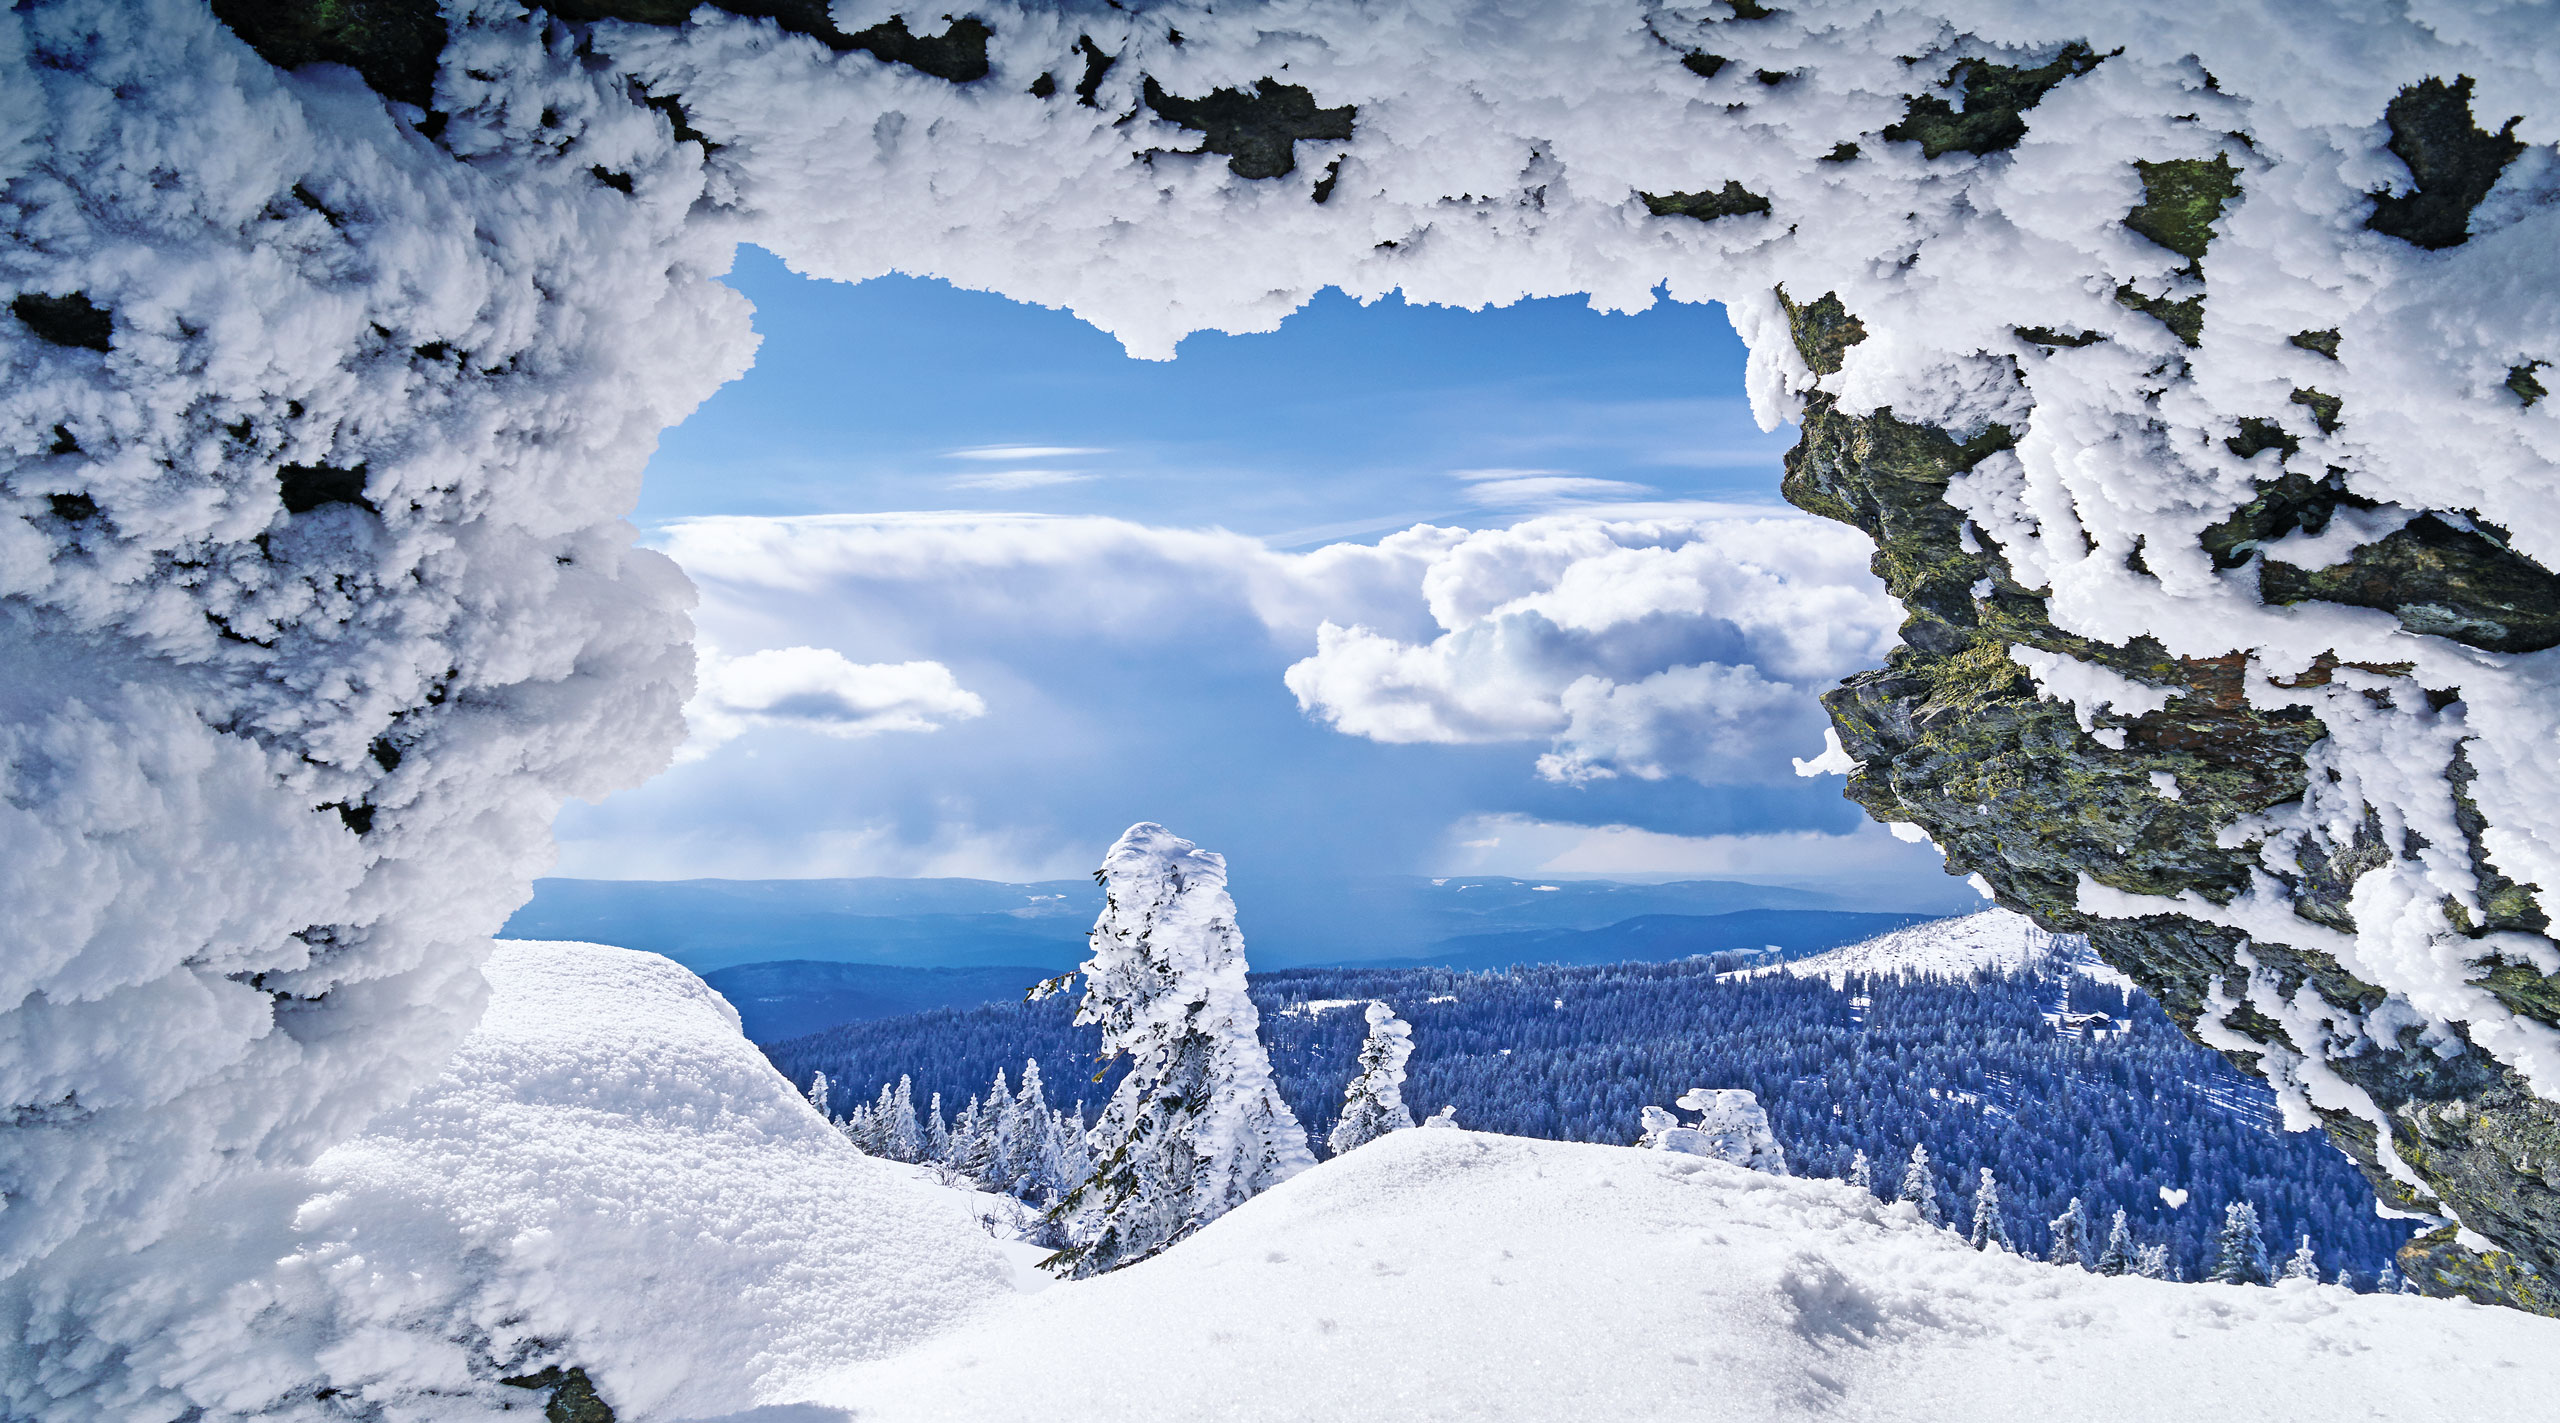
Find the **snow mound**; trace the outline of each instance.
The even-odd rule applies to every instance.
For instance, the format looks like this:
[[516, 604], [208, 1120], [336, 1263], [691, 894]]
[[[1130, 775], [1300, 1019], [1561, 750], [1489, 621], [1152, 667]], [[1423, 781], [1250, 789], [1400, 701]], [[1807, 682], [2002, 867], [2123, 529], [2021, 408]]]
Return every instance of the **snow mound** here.
[[[207, 1204], [229, 1215], [230, 1229], [165, 1243], [90, 1277], [65, 1311], [77, 1318], [86, 1292], [177, 1290], [230, 1268], [218, 1292], [115, 1313], [118, 1335], [89, 1341], [38, 1313], [0, 1358], [0, 1416], [49, 1419], [259, 1415], [457, 1419], [540, 1406], [540, 1395], [500, 1382], [552, 1366], [584, 1368], [622, 1419], [710, 1417], [759, 1405], [818, 1373], [912, 1344], [1014, 1286], [1007, 1260], [954, 1195], [854, 1151], [742, 1038], [734, 1010], [692, 974], [660, 956], [579, 943], [501, 942], [487, 967], [491, 1007], [434, 1083], [302, 1172], [281, 1173]], [[126, 1376], [80, 1377], [110, 1350], [124, 1353]]]
[[1752, 972], [1787, 972], [1799, 977], [1826, 976], [1837, 985], [1854, 975], [1912, 974], [1936, 978], [1964, 978], [1976, 972], [2007, 973], [2055, 951], [2056, 939], [2020, 914], [1996, 908], [1957, 918], [1921, 923], [1805, 959]]
[[2502, 1310], [2302, 1284], [2266, 1289], [2107, 1278], [1968, 1249], [1959, 1239], [1837, 1182], [1782, 1178], [1673, 1153], [1443, 1131], [1395, 1133], [1271, 1190], [1168, 1253], [1107, 1277], [1008, 1300], [975, 1327], [831, 1378], [806, 1401], [878, 1420], [1411, 1418], [1416, 1419], [2051, 1419], [2061, 1398], [2096, 1402], [2103, 1417], [2129, 1419], [2537, 1416], [2560, 1372], [2560, 1323]]

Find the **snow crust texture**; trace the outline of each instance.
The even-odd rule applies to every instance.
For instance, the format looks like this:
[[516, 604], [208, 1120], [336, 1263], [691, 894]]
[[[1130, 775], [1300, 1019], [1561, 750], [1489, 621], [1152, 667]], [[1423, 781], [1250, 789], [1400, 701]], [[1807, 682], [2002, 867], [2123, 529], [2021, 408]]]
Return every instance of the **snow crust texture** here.
[[[1697, 1156], [1446, 1131], [1396, 1132], [1273, 1189], [1165, 1255], [1100, 1279], [1001, 1302], [969, 1329], [827, 1380], [809, 1396], [868, 1420], [1397, 1417], [1431, 1419], [2044, 1420], [2062, 1399], [2096, 1400], [2110, 1419], [2532, 1417], [2549, 1395], [2560, 1324], [2511, 1311], [2291, 1282], [2271, 1290], [2108, 1278], [1987, 1252], [1844, 1183], [1784, 1178]], [[2460, 1367], [2412, 1367], [2410, 1360], [2463, 1361]]]
[[[2229, 1032], [2310, 1119], [2380, 1136], [2371, 1165], [2402, 1200], [2560, 1269], [2560, 1203], [2509, 1164], [2560, 1134], [2545, 887], [2560, 883], [2560, 704], [2544, 605], [2560, 538], [2560, 409], [2542, 397], [2560, 350], [2560, 35], [2541, 6], [2430, 0], [2386, 13], [2277, 3], [1564, 4], [973, 5], [928, 47], [850, 40], [895, 6], [846, 0], [794, 32], [705, 6], [680, 23], [566, 22], [498, 0], [450, 0], [432, 80], [410, 88], [325, 64], [279, 73], [194, 0], [34, 0], [0, 15], [0, 462], [0, 899], [11, 906], [0, 963], [0, 1273], [93, 1301], [49, 1254], [216, 1228], [186, 1215], [223, 1181], [302, 1165], [430, 1078], [475, 1017], [485, 937], [526, 893], [559, 800], [634, 783], [673, 755], [691, 682], [684, 579], [622, 523], [654, 436], [749, 360], [744, 304], [711, 279], [745, 240], [827, 278], [910, 271], [1070, 309], [1156, 358], [1192, 329], [1266, 330], [1321, 286], [1468, 306], [1579, 291], [1609, 309], [1716, 299], [1750, 345], [1753, 409], [1863, 450], [1940, 448], [1932, 533], [1909, 538], [1819, 488], [1824, 456], [1799, 462], [1801, 501], [1869, 528], [1905, 604], [2023, 625], [2094, 665], [2135, 644], [2162, 666], [2222, 668], [2218, 703], [2296, 728], [2305, 782], [2215, 826], [2250, 872], [2189, 883], [2094, 875], [2069, 913], [2194, 928], [2219, 975], [2162, 999]], [[1356, 720], [1360, 650], [1384, 677], [1446, 679], [1471, 623], [1426, 650], [1343, 634], [1301, 696]], [[1557, 700], [1593, 729], [1549, 774], [1678, 764], [1613, 728], [1637, 713], [1596, 685]], [[2039, 678], [2113, 752], [2148, 694], [2051, 662]], [[2521, 590], [2499, 604], [2392, 593], [2467, 538]], [[2417, 1062], [2473, 1115], [2419, 1121], [2356, 1063]], [[2182, 769], [2168, 815], [2243, 803]], [[1988, 644], [1945, 685], [1982, 686], [2016, 665]], [[1765, 688], [1700, 684], [1645, 692], [1748, 702]], [[2291, 911], [2327, 883], [2348, 886], [2312, 919]], [[956, 717], [963, 689], [918, 692]]]
[[93, 1241], [67, 1247], [77, 1264], [47, 1289], [11, 1291], [0, 1331], [0, 1416], [54, 1423], [208, 1417], [468, 1419], [542, 1407], [542, 1395], [502, 1381], [576, 1366], [623, 1420], [717, 1416], [769, 1403], [823, 1372], [918, 1342], [1012, 1287], [1010, 1267], [958, 1196], [854, 1150], [739, 1034], [735, 1011], [690, 973], [660, 956], [591, 945], [508, 941], [488, 960], [489, 1010], [426, 1089], [302, 1171], [271, 1171], [228, 1183], [205, 1206], [224, 1224], [126, 1256]]

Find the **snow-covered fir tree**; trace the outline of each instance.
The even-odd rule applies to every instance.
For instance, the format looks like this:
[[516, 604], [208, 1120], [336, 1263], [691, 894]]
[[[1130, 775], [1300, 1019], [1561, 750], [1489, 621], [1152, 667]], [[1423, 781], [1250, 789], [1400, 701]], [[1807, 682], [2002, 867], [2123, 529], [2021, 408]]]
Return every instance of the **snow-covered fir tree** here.
[[2271, 1282], [2271, 1269], [2255, 1204], [2245, 1199], [2233, 1202], [2226, 1207], [2224, 1224], [2217, 1237], [2216, 1262], [2208, 1278], [2214, 1283], [2264, 1285]]
[[1924, 1143], [1915, 1143], [1897, 1194], [1897, 1200], [1913, 1203], [1924, 1221], [1935, 1226], [1945, 1226], [1945, 1216], [1938, 1200], [1928, 1153]]
[[2348, 1267], [2341, 1267], [2338, 1272], [2333, 1282], [2337, 1287], [2351, 1291], [2358, 1288], [2358, 1279]]
[[2282, 1268], [2280, 1279], [2306, 1279], [2316, 1283], [2322, 1276], [2308, 1233], [2301, 1235], [2297, 1249], [2286, 1261]]
[[2382, 1294], [2416, 1294], [2420, 1292], [2414, 1282], [2397, 1269], [2396, 1262], [2387, 1259], [2376, 1279], [2375, 1292]]
[[2096, 1263], [2097, 1274], [2119, 1276], [2135, 1272], [2137, 1265], [2137, 1251], [2128, 1226], [2126, 1212], [2120, 1208], [2114, 1212], [2106, 1241]]
[[2144, 1278], [2159, 1280], [2169, 1280], [2173, 1278], [2169, 1246], [2165, 1243], [2154, 1243], [2139, 1248], [2136, 1254], [2133, 1273]]
[[1454, 1105], [1446, 1105], [1421, 1124], [1424, 1128], [1434, 1128], [1457, 1129]]
[[1974, 1249], [2010, 1251], [2014, 1249], [2005, 1225], [1995, 1173], [1988, 1166], [1979, 1169], [1979, 1179], [1975, 1200], [1970, 1242]]
[[924, 1126], [924, 1150], [927, 1161], [946, 1162], [950, 1156], [950, 1130], [943, 1111], [941, 1094], [936, 1092], [932, 1094]]
[[1127, 1057], [1131, 1065], [1090, 1134], [1097, 1168], [1058, 1208], [1072, 1243], [1046, 1263], [1070, 1277], [1088, 1277], [1148, 1257], [1314, 1163], [1303, 1130], [1277, 1090], [1259, 1034], [1259, 1016], [1246, 991], [1246, 964], [1223, 859], [1150, 822], [1124, 832], [1097, 872], [1107, 903], [1090, 936], [1092, 955], [1080, 968], [1087, 986], [1075, 1022], [1101, 1029], [1103, 1058]]
[[805, 1098], [823, 1119], [833, 1120], [829, 1107], [829, 1085], [824, 1071], [815, 1071]]
[[1699, 1120], [1687, 1130], [1688, 1138], [1672, 1137], [1665, 1141], [1675, 1149], [1716, 1157], [1753, 1170], [1781, 1176], [1790, 1174], [1782, 1147], [1771, 1128], [1766, 1110], [1759, 1103], [1755, 1093], [1747, 1089], [1716, 1089], [1696, 1087], [1683, 1094], [1673, 1105], [1699, 1114]]
[[2092, 1245], [2090, 1228], [2081, 1198], [2074, 1195], [2065, 1208], [2050, 1224], [2051, 1242], [2047, 1258], [2049, 1264], [2087, 1269], [2091, 1266]]
[[1847, 1182], [1872, 1195], [1874, 1191], [1873, 1165], [1862, 1148], [1854, 1152], [1848, 1171]]
[[1401, 1095], [1408, 1061], [1413, 1051], [1410, 1026], [1385, 1003], [1372, 1001], [1365, 1010], [1368, 1032], [1359, 1054], [1357, 1070], [1346, 1088], [1342, 1113], [1326, 1139], [1329, 1151], [1337, 1157], [1392, 1131], [1412, 1128], [1415, 1123]]

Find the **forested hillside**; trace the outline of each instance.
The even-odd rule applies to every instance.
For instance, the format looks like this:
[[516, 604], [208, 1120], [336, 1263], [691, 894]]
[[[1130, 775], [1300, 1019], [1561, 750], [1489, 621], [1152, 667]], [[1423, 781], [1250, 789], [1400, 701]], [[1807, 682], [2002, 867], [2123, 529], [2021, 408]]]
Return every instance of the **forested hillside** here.
[[[2277, 1255], [2309, 1233], [2325, 1272], [2348, 1268], [2368, 1284], [2410, 1230], [2375, 1216], [2370, 1188], [2322, 1136], [2281, 1132], [2267, 1090], [2184, 1038], [2148, 1000], [2041, 959], [2021, 971], [1968, 978], [1721, 976], [1714, 962], [1529, 968], [1475, 974], [1439, 969], [1294, 970], [1255, 975], [1251, 986], [1283, 1094], [1316, 1140], [1331, 1127], [1365, 1027], [1357, 1003], [1385, 1000], [1414, 1025], [1407, 1099], [1419, 1114], [1451, 1104], [1463, 1126], [1534, 1138], [1631, 1143], [1642, 1106], [1667, 1104], [1691, 1086], [1744, 1087], [1758, 1093], [1797, 1174], [1845, 1176], [1855, 1151], [1869, 1156], [1881, 1190], [1898, 1181], [1914, 1144], [1926, 1144], [1937, 1195], [1952, 1220], [1970, 1220], [1980, 1167], [1995, 1171], [2008, 1233], [2022, 1251], [2044, 1254], [2052, 1222], [2076, 1195], [2099, 1227], [2123, 1208], [2139, 1242], [2165, 1244], [2183, 1278], [2201, 1277], [2226, 1202], [2254, 1200]], [[798, 1085], [824, 1070], [840, 1113], [905, 1074], [920, 1108], [937, 1091], [953, 1114], [998, 1072], [1038, 1058], [1061, 1109], [1081, 1098], [1089, 1116], [1116, 1078], [1108, 1069], [1097, 1082], [1091, 1033], [1073, 1026], [1070, 1000], [990, 1005], [856, 1024], [768, 1047], [768, 1056]]]

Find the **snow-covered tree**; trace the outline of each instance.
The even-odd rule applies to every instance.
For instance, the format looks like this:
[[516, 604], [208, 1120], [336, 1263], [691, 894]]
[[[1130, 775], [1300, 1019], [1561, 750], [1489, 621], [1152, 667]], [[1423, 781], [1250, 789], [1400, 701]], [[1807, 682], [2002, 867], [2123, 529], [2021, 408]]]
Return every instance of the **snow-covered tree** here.
[[1645, 1149], [1660, 1149], [1670, 1132], [1681, 1129], [1678, 1119], [1671, 1111], [1658, 1106], [1646, 1105], [1639, 1109], [1640, 1135], [1636, 1145]]
[[2309, 1234], [2302, 1234], [2297, 1250], [2289, 1257], [2282, 1268], [2280, 1278], [2287, 1279], [2306, 1279], [2317, 1283], [2321, 1278], [2316, 1253], [2311, 1246]]
[[953, 1124], [950, 1164], [973, 1179], [984, 1179], [993, 1155], [993, 1144], [983, 1104], [978, 1097], [972, 1095]]
[[1456, 1129], [1457, 1125], [1454, 1119], [1454, 1104], [1445, 1106], [1422, 1123], [1422, 1127]]
[[805, 1098], [821, 1117], [833, 1121], [829, 1106], [829, 1083], [823, 1071], [815, 1071]]
[[932, 1094], [924, 1126], [924, 1154], [926, 1160], [938, 1163], [948, 1162], [951, 1155], [951, 1139], [949, 1127], [943, 1111], [941, 1094], [937, 1092]]
[[1854, 1151], [1847, 1178], [1850, 1184], [1873, 1195], [1874, 1189], [1873, 1165], [1862, 1148]]
[[1046, 1263], [1071, 1277], [1089, 1277], [1150, 1256], [1313, 1163], [1306, 1136], [1272, 1081], [1268, 1055], [1259, 1038], [1259, 1016], [1246, 991], [1246, 964], [1223, 859], [1149, 822], [1124, 832], [1097, 872], [1107, 903], [1090, 936], [1092, 955], [1080, 968], [1087, 986], [1075, 1022], [1101, 1029], [1101, 1058], [1129, 1058], [1130, 1067], [1090, 1133], [1097, 1169], [1059, 1208], [1073, 1242]]
[[2396, 1262], [2387, 1259], [2377, 1277], [2374, 1292], [2380, 1294], [2408, 1294], [2417, 1292], [2413, 1283], [2396, 1268]]
[[886, 1156], [901, 1162], [913, 1163], [923, 1160], [923, 1143], [918, 1127], [911, 1079], [902, 1074], [889, 1100], [888, 1119], [881, 1133]]
[[2006, 1228], [1995, 1174], [1990, 1167], [1979, 1169], [1979, 1179], [1975, 1201], [1970, 1243], [1977, 1250], [1997, 1249], [2008, 1252], [2014, 1249]]
[[2053, 1217], [2053, 1248], [2045, 1252], [2044, 1262], [2049, 1265], [2067, 1265], [2084, 1270], [2089, 1268], [2090, 1243], [2089, 1238], [2089, 1213], [2081, 1207], [2079, 1196], [2073, 1196], [2069, 1205], [2062, 1207], [2062, 1214]]
[[2216, 1263], [2208, 1278], [2215, 1283], [2264, 1285], [2271, 1282], [2271, 1268], [2261, 1234], [2260, 1222], [2255, 1204], [2245, 1199], [2233, 1202], [2226, 1208], [2224, 1224], [2217, 1238]]
[[2138, 1261], [2137, 1250], [2130, 1233], [2125, 1210], [2119, 1208], [2114, 1213], [2106, 1242], [2097, 1260], [2096, 1271], [2102, 1275], [2119, 1276], [2136, 1271]]
[[2155, 1243], [2139, 1247], [2135, 1257], [2133, 1273], [2144, 1278], [2159, 1280], [2170, 1280], [2173, 1276], [2168, 1244], [2164, 1243]]
[[1913, 1203], [1924, 1221], [1932, 1225], [1943, 1227], [1945, 1223], [1944, 1213], [1938, 1201], [1926, 1145], [1916, 1142], [1902, 1179], [1897, 1199]]
[[1390, 1132], [1414, 1127], [1415, 1123], [1401, 1096], [1407, 1062], [1413, 1050], [1410, 1026], [1383, 1002], [1372, 1002], [1366, 1007], [1367, 1035], [1359, 1054], [1357, 1070], [1346, 1088], [1342, 1113], [1327, 1139], [1328, 1150], [1337, 1157]]

